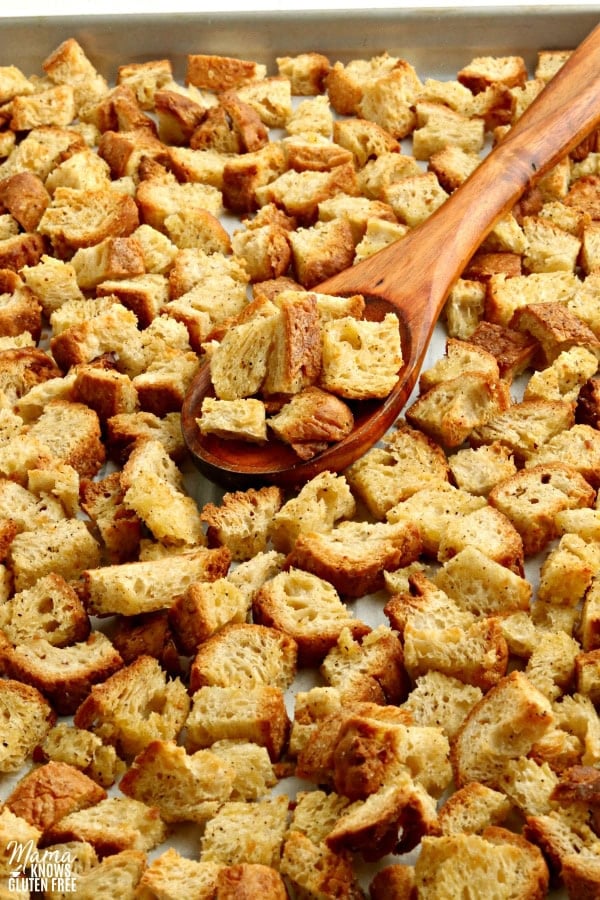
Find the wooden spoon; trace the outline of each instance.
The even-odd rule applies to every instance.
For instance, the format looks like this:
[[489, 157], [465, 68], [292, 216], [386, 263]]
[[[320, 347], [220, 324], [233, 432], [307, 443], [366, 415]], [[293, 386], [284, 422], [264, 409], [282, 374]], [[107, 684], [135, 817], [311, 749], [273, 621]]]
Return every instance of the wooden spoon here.
[[197, 466], [210, 479], [230, 489], [269, 483], [297, 487], [323, 470], [342, 471], [378, 441], [399, 415], [417, 380], [432, 332], [450, 291], [469, 260], [498, 220], [512, 208], [523, 192], [570, 151], [600, 123], [600, 25], [579, 46], [507, 134], [464, 183], [425, 222], [374, 255], [328, 279], [313, 290], [341, 296], [363, 294], [367, 303], [366, 318], [380, 320], [386, 312], [394, 311], [399, 316], [404, 360], [398, 383], [384, 401], [364, 401], [355, 415], [355, 426], [350, 435], [309, 460], [302, 462], [288, 446], [273, 439], [263, 446], [201, 435], [197, 422], [204, 397], [213, 394], [208, 363], [201, 366], [186, 395], [182, 408], [182, 425], [185, 442]]

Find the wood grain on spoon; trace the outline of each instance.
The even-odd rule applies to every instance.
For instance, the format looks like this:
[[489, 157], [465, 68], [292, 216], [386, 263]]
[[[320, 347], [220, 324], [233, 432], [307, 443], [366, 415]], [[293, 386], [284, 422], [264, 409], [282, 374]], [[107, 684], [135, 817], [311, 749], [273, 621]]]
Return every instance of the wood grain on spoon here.
[[397, 386], [384, 401], [367, 401], [357, 405], [354, 430], [348, 437], [307, 461], [301, 461], [289, 447], [273, 439], [263, 446], [201, 435], [197, 422], [204, 396], [212, 394], [209, 366], [204, 364], [189, 388], [182, 409], [182, 426], [186, 444], [199, 469], [209, 478], [228, 487], [242, 487], [264, 483], [297, 486], [325, 470], [342, 471], [379, 440], [400, 414], [417, 380], [432, 333], [450, 291], [470, 259], [495, 224], [538, 179], [570, 151], [600, 123], [600, 25], [582, 43], [497, 146], [462, 185], [424, 223], [393, 244], [325, 281], [313, 290], [336, 295], [364, 294], [367, 305], [366, 317], [378, 319], [391, 310], [399, 316], [404, 360]]

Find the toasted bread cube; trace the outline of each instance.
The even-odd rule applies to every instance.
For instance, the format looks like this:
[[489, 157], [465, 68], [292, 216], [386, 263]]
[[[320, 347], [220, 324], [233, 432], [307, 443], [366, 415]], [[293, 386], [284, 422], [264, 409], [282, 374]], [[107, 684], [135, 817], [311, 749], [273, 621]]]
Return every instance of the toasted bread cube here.
[[86, 640], [91, 629], [88, 616], [75, 590], [67, 583], [63, 577], [52, 571], [48, 575], [42, 576], [29, 587], [15, 593], [9, 601], [0, 607], [0, 626], [8, 639], [15, 645], [22, 643], [33, 637], [45, 637], [53, 646], [60, 647]]
[[[146, 866], [146, 853], [139, 850], [122, 850], [104, 858], [96, 864], [79, 871], [73, 866], [73, 871], [77, 886], [77, 891], [82, 900], [94, 900], [95, 897], [114, 893], [123, 898], [131, 897], [136, 890], [142, 874]], [[62, 852], [63, 848], [68, 847], [73, 859], [77, 860], [78, 847], [84, 848], [95, 855], [95, 851], [91, 844], [86, 841], [76, 840], [52, 845], [61, 848], [56, 852]], [[53, 900], [59, 895], [50, 891], [48, 894], [49, 900]]]
[[266, 225], [260, 228], [253, 228], [234, 232], [231, 243], [234, 253], [245, 260], [252, 283], [266, 280], [284, 275], [289, 266], [291, 258], [291, 251], [287, 232], [275, 225]]
[[595, 650], [600, 648], [600, 586], [599, 579], [595, 576], [585, 596], [581, 612], [580, 637], [582, 646], [585, 651]]
[[280, 871], [297, 889], [310, 891], [313, 896], [317, 896], [329, 890], [332, 882], [348, 893], [353, 891], [356, 879], [352, 865], [352, 858], [349, 851], [332, 851], [322, 842], [315, 842], [298, 830], [292, 829], [286, 836], [283, 846]]
[[382, 322], [358, 321], [349, 317], [326, 323], [323, 330], [323, 367], [319, 381], [323, 388], [346, 398], [361, 399], [369, 397], [385, 397], [397, 381], [402, 357], [397, 317], [393, 314], [387, 314]]
[[559, 605], [575, 606], [582, 600], [591, 584], [600, 564], [600, 551], [595, 542], [588, 542], [576, 534], [567, 533], [561, 536], [557, 546], [548, 553], [541, 567], [538, 594], [539, 599]]
[[506, 385], [498, 378], [483, 371], [467, 371], [462, 375], [439, 382], [418, 397], [406, 411], [406, 419], [414, 427], [418, 427], [448, 449], [458, 447], [477, 429], [508, 407], [510, 399]]
[[296, 642], [292, 637], [262, 625], [245, 623], [233, 623], [226, 626], [203, 643], [198, 649], [190, 670], [190, 689], [193, 693], [205, 685], [248, 687], [255, 685], [270, 684], [285, 690], [291, 683], [296, 674], [298, 649]]
[[444, 190], [451, 193], [463, 183], [480, 163], [480, 158], [475, 151], [466, 150], [459, 146], [445, 144], [437, 151], [432, 153], [428, 160], [428, 168], [434, 172]]
[[169, 216], [187, 208], [202, 208], [214, 216], [219, 214], [222, 209], [222, 196], [220, 190], [209, 184], [186, 182], [180, 183], [176, 181], [162, 181], [158, 179], [149, 179], [140, 183], [136, 192], [136, 200], [140, 209], [140, 217], [143, 224], [147, 224], [160, 231], [165, 231], [165, 221]]
[[339, 816], [351, 803], [350, 799], [334, 792], [328, 793], [318, 790], [302, 791], [297, 794], [297, 803], [293, 811], [290, 827], [290, 831], [298, 832], [308, 837], [316, 844], [324, 840]]
[[[337, 792], [353, 801], [365, 799], [391, 782], [401, 784], [412, 794], [413, 784], [424, 789], [433, 797], [439, 797], [448, 786], [451, 778], [451, 770], [448, 760], [449, 742], [439, 729], [410, 725], [383, 714], [379, 717], [376, 704], [372, 715], [368, 714], [372, 708], [368, 706], [364, 712], [346, 714], [338, 733], [333, 754], [333, 782]], [[375, 748], [382, 745], [388, 747], [388, 753], [382, 756], [378, 755]], [[364, 753], [354, 754], [353, 749], [357, 746], [364, 747]], [[351, 807], [341, 813], [352, 812]]]
[[65, 722], [58, 722], [47, 734], [35, 753], [45, 760], [52, 760], [68, 764], [80, 770], [106, 789], [112, 786], [125, 769], [125, 764], [117, 755], [114, 746], [104, 744], [97, 736], [86, 730], [77, 728]]
[[435, 670], [432, 670], [417, 677], [413, 688], [401, 708], [410, 713], [415, 725], [440, 728], [449, 739], [454, 738], [467, 714], [483, 696], [482, 690], [476, 686], [467, 684], [454, 677]]
[[78, 106], [84, 100], [90, 101], [90, 97], [97, 97], [103, 95], [108, 89], [107, 82], [97, 70], [80, 44], [74, 38], [68, 38], [57, 46], [44, 60], [42, 66], [49, 79], [56, 84], [71, 84], [76, 94]]
[[522, 756], [515, 759], [508, 760], [499, 781], [499, 786], [507, 795], [515, 807], [526, 815], [543, 815], [549, 812], [553, 805], [551, 797], [558, 782], [558, 776], [547, 763], [540, 764], [528, 757]]
[[260, 864], [277, 868], [287, 823], [288, 798], [281, 796], [271, 799], [263, 800], [253, 804], [231, 801], [224, 803], [212, 820], [207, 823], [201, 842], [201, 852], [203, 860], [211, 862], [219, 862], [229, 866], [241, 863], [249, 863]]
[[109, 418], [117, 414], [134, 412], [138, 407], [138, 395], [135, 387], [130, 378], [125, 374], [93, 365], [88, 365], [80, 368], [74, 375], [73, 388], [73, 399], [77, 402], [84, 403], [96, 412], [103, 425]]
[[581, 260], [584, 271], [588, 274], [598, 271], [600, 268], [600, 229], [597, 222], [592, 222], [584, 227], [583, 231], [581, 249]]
[[[437, 574], [435, 580], [437, 585], [458, 601], [461, 605], [472, 611], [492, 615], [498, 615], [515, 610], [528, 610], [531, 596], [531, 586], [522, 575], [523, 564], [522, 543], [520, 536], [499, 519], [492, 515], [480, 518], [487, 519], [488, 526], [495, 521], [508, 532], [511, 544], [503, 543], [505, 549], [514, 543], [518, 549], [517, 556], [511, 555], [512, 568], [493, 558], [493, 554], [481, 550], [478, 545], [468, 543], [457, 553], [447, 560]], [[472, 525], [480, 520], [478, 513], [483, 513], [491, 507], [485, 507], [478, 511], [468, 514], [467, 518], [472, 517]], [[486, 531], [485, 522], [481, 533]], [[441, 548], [448, 546], [443, 542]], [[453, 523], [449, 523], [449, 531]], [[502, 549], [498, 555], [502, 556]]]
[[356, 175], [352, 161], [322, 172], [309, 170], [300, 172], [288, 170], [263, 186], [257, 187], [255, 194], [259, 207], [273, 202], [285, 211], [287, 215], [297, 217], [302, 224], [309, 225], [316, 217], [319, 203], [341, 192], [353, 195], [357, 193]]
[[509, 448], [498, 442], [494, 442], [477, 448], [467, 448], [456, 451], [449, 456], [448, 463], [452, 476], [457, 487], [476, 495], [487, 496], [495, 484], [515, 474], [517, 470], [512, 454]]
[[15, 588], [20, 591], [31, 587], [42, 577], [51, 573], [58, 575], [68, 581], [76, 581], [83, 569], [100, 565], [100, 547], [83, 520], [64, 519], [15, 536], [11, 544], [9, 561], [15, 580]]
[[376, 872], [369, 884], [369, 896], [374, 900], [385, 900], [392, 895], [398, 900], [409, 900], [414, 896], [415, 886], [414, 866], [402, 863], [393, 863], [383, 867]]
[[359, 620], [355, 620], [331, 584], [311, 574], [292, 567], [267, 581], [258, 592], [253, 602], [254, 621], [277, 629], [292, 636], [298, 645], [298, 662], [299, 666], [319, 664], [328, 651], [337, 644], [341, 631], [347, 628], [354, 638], [360, 638], [369, 633], [370, 627]]
[[510, 325], [519, 330], [526, 331], [539, 341], [546, 365], [552, 364], [563, 351], [575, 346], [583, 346], [600, 356], [600, 342], [589, 327], [579, 319], [567, 308], [559, 303], [542, 303], [529, 305], [516, 311]]
[[522, 896], [532, 898], [543, 894], [548, 890], [549, 878], [548, 867], [540, 850], [519, 835], [498, 826], [489, 826], [480, 834], [456, 834], [437, 837], [425, 837], [422, 843], [421, 854], [415, 865], [415, 884], [420, 896], [427, 900], [446, 894], [450, 895], [465, 890], [489, 892], [489, 885], [494, 884], [494, 892], [498, 898], [506, 895], [502, 888], [495, 888], [506, 878], [512, 890], [519, 890]]
[[368, 221], [372, 219], [379, 219], [392, 223], [396, 223], [396, 218], [390, 206], [380, 201], [361, 197], [347, 196], [342, 193], [334, 197], [320, 202], [318, 208], [318, 216], [320, 221], [330, 221], [337, 218], [344, 218], [351, 224], [354, 243], [357, 244], [363, 238]]
[[209, 546], [226, 546], [235, 560], [246, 560], [265, 550], [271, 521], [282, 505], [283, 499], [282, 490], [274, 485], [256, 489], [225, 493], [222, 504], [218, 506], [209, 502], [203, 506], [200, 516], [202, 522], [206, 523]]
[[477, 153], [483, 149], [485, 125], [482, 118], [470, 118], [442, 104], [422, 101], [416, 104], [417, 126], [413, 133], [413, 154], [417, 160], [427, 160], [435, 153], [449, 145], [458, 147], [466, 152]]
[[310, 532], [299, 535], [288, 559], [288, 563], [311, 572], [331, 582], [341, 595], [349, 597], [358, 597], [383, 587], [383, 569], [394, 569], [414, 561], [422, 548], [420, 533], [410, 522], [402, 521], [391, 523], [377, 522], [373, 523], [348, 521], [340, 523], [328, 532]]
[[396, 634], [382, 624], [359, 640], [354, 640], [349, 629], [342, 630], [335, 646], [327, 654], [321, 666], [321, 672], [329, 685], [336, 688], [342, 700], [349, 703], [365, 701], [379, 704], [398, 703], [405, 698], [407, 690], [407, 680], [404, 668], [402, 646]]
[[[359, 808], [354, 805], [342, 815], [324, 842], [329, 848], [339, 852], [343, 849], [357, 849], [366, 860], [380, 859], [390, 852], [400, 853], [412, 849], [424, 835], [437, 833], [438, 827], [434, 801], [421, 785], [412, 781], [405, 772], [392, 783], [384, 785], [366, 798]], [[412, 824], [410, 829], [405, 826], [408, 821]]]
[[478, 281], [461, 278], [456, 282], [449, 295], [444, 308], [444, 314], [450, 336], [462, 340], [468, 340], [483, 316], [485, 295], [485, 286]]
[[32, 171], [44, 180], [57, 163], [61, 162], [66, 156], [78, 149], [84, 149], [86, 145], [82, 136], [72, 129], [55, 126], [42, 126], [29, 132], [16, 146], [8, 159], [2, 164], [2, 176], [7, 177], [20, 171], [27, 170]]
[[321, 368], [321, 330], [316, 299], [315, 295], [307, 292], [292, 292], [282, 292], [276, 299], [275, 304], [280, 313], [277, 318], [272, 343], [268, 355], [266, 376], [262, 387], [264, 394], [296, 394], [303, 388], [315, 383]]
[[351, 151], [357, 165], [360, 169], [371, 159], [387, 153], [399, 153], [399, 142], [391, 133], [373, 121], [361, 118], [337, 119], [333, 124], [333, 140], [341, 146]]
[[581, 240], [573, 235], [567, 233], [561, 228], [544, 218], [532, 216], [525, 216], [522, 225], [528, 244], [524, 259], [524, 264], [530, 272], [574, 271], [578, 258], [581, 246]]
[[252, 61], [223, 56], [198, 54], [189, 54], [187, 60], [186, 83], [204, 90], [220, 92], [241, 86], [256, 79], [264, 78], [267, 68], [263, 65]]
[[5, 734], [0, 752], [0, 769], [3, 774], [20, 770], [36, 746], [43, 741], [56, 719], [56, 715], [47, 700], [37, 689], [19, 681], [5, 677], [0, 683], [0, 706], [5, 724]]
[[177, 597], [195, 580], [213, 580], [227, 573], [231, 559], [229, 551], [223, 548], [213, 550], [202, 546], [183, 552], [178, 550], [164, 558], [142, 560], [88, 569], [83, 572], [83, 593], [88, 611], [100, 616], [113, 614], [134, 615], [169, 608]]
[[590, 426], [582, 424], [576, 425], [558, 433], [552, 437], [530, 456], [525, 463], [525, 468], [550, 462], [558, 462], [566, 464], [577, 470], [596, 489], [600, 484], [599, 472], [598, 468], [600, 456], [600, 444], [598, 431]]
[[167, 900], [176, 900], [177, 893], [183, 887], [187, 895], [198, 897], [198, 900], [207, 900], [216, 889], [218, 872], [223, 868], [219, 863], [201, 862], [190, 859], [172, 847], [170, 847], [151, 862], [142, 874], [139, 884], [139, 891], [149, 891], [152, 896], [160, 896]]
[[521, 537], [507, 517], [492, 507], [486, 506], [468, 513], [462, 518], [449, 522], [438, 549], [438, 561], [446, 563], [468, 547], [475, 548], [491, 560], [510, 569], [518, 575], [523, 575], [523, 550]]
[[75, 712], [74, 722], [77, 727], [88, 728], [106, 741], [114, 744], [124, 757], [132, 757], [142, 750], [150, 740], [157, 739], [171, 740], [177, 737], [188, 714], [190, 702], [185, 688], [178, 678], [169, 682], [157, 660], [147, 656], [141, 656], [137, 660], [97, 685]]
[[82, 191], [67, 187], [58, 187], [55, 192], [50, 204], [44, 213], [38, 226], [40, 234], [47, 236], [59, 257], [71, 254], [74, 250], [86, 248], [92, 249], [92, 244], [98, 244], [108, 238], [117, 238], [129, 236], [139, 224], [138, 210], [133, 199], [111, 189]]
[[267, 749], [271, 761], [279, 759], [286, 745], [289, 728], [283, 693], [280, 688], [267, 684], [256, 684], [252, 686], [232, 686], [205, 685], [194, 692], [191, 709], [186, 721], [186, 747], [189, 752], [211, 747], [220, 741], [247, 741]]
[[461, 341], [454, 338], [449, 338], [446, 343], [446, 351], [444, 356], [422, 372], [419, 378], [419, 391], [423, 393], [441, 383], [452, 379], [459, 375], [469, 372], [479, 372], [492, 378], [499, 378], [499, 369], [497, 361], [493, 355], [479, 346], [466, 341]]
[[96, 296], [115, 296], [127, 308], [134, 312], [141, 328], [146, 328], [160, 312], [162, 308], [169, 298], [168, 289], [168, 283], [165, 277], [158, 273], [144, 273], [130, 279], [126, 278], [112, 279], [105, 280], [96, 285]]
[[[371, 120], [389, 132], [397, 139], [401, 139], [409, 135], [414, 129], [416, 122], [414, 107], [421, 85], [419, 78], [413, 66], [405, 60], [398, 60], [390, 71], [363, 82], [362, 95], [356, 106], [356, 111], [362, 118]], [[329, 89], [330, 98], [335, 106]], [[330, 83], [328, 78], [328, 88]]]
[[27, 78], [19, 68], [13, 65], [0, 66], [0, 103], [4, 104], [8, 102], [18, 95], [28, 95], [34, 92], [35, 88], [34, 84]]
[[44, 212], [50, 202], [50, 196], [48, 190], [38, 176], [30, 172], [20, 172], [0, 182], [0, 199], [4, 208], [26, 232], [35, 231]]
[[573, 682], [575, 675], [576, 660], [580, 651], [580, 646], [574, 638], [564, 632], [559, 631], [554, 633], [550, 632], [540, 636], [527, 663], [525, 673], [532, 684], [553, 702], [566, 692]]
[[283, 552], [291, 550], [298, 536], [307, 531], [329, 531], [338, 519], [351, 517], [355, 510], [355, 502], [346, 480], [342, 475], [337, 476], [327, 471], [314, 477], [302, 487], [296, 496], [288, 499], [274, 516], [269, 527], [269, 535], [274, 547]]
[[224, 899], [228, 897], [233, 898], [237, 894], [246, 891], [249, 896], [261, 896], [268, 900], [286, 900], [287, 895], [287, 886], [279, 872], [270, 865], [268, 866], [261, 863], [241, 863], [221, 868], [217, 880], [217, 891]]
[[38, 264], [45, 250], [43, 237], [37, 232], [19, 233], [0, 241], [0, 269], [18, 271], [25, 266], [33, 266]]
[[390, 223], [383, 219], [375, 218], [367, 219], [364, 235], [356, 246], [355, 253], [354, 262], [357, 262], [369, 256], [395, 241], [400, 239], [405, 236], [408, 230], [408, 226], [394, 222]]
[[[232, 401], [251, 397], [261, 389], [267, 376], [271, 348], [282, 312], [271, 301], [258, 299], [242, 315], [242, 320], [228, 329], [222, 340], [211, 353], [210, 364], [211, 379], [218, 399]], [[281, 331], [281, 353], [290, 348], [295, 336], [292, 329], [287, 345], [285, 340], [287, 331]], [[301, 372], [296, 373], [291, 370], [292, 359], [288, 356], [281, 360], [288, 363], [288, 377], [299, 377]], [[294, 345], [295, 350], [303, 336], [301, 331]], [[235, 366], [230, 365], [235, 358]]]
[[48, 316], [68, 300], [83, 300], [83, 295], [77, 283], [75, 270], [71, 264], [54, 258], [48, 255], [43, 255], [37, 265], [23, 268], [20, 273], [25, 283], [37, 298]]
[[4, 634], [0, 631], [2, 661], [6, 671], [9, 675], [35, 687], [49, 699], [58, 713], [62, 715], [72, 714], [79, 704], [88, 694], [92, 685], [105, 679], [122, 666], [122, 659], [109, 640], [101, 632], [94, 632], [86, 640], [63, 647], [56, 647], [43, 637], [30, 638], [14, 647], [9, 644]]
[[302, 459], [308, 459], [328, 445], [342, 439], [351, 433], [354, 423], [354, 418], [350, 407], [339, 398], [317, 387], [309, 386], [292, 395], [291, 399], [275, 415], [268, 418], [267, 423], [279, 440], [289, 444]]
[[[451, 760], [457, 785], [461, 787], [472, 781], [478, 781], [490, 787], [496, 786], [506, 763], [528, 753], [533, 745], [547, 732], [553, 721], [551, 703], [540, 691], [535, 688], [523, 673], [515, 671], [499, 681], [468, 714], [451, 748]], [[492, 742], [486, 736], [492, 732], [500, 738]], [[503, 722], [506, 730], [497, 731]]]
[[[230, 797], [234, 772], [224, 761], [208, 750], [200, 750], [188, 755], [184, 747], [177, 745], [174, 741], [154, 740], [149, 743], [135, 758], [119, 785], [121, 791], [127, 796], [158, 809], [163, 820], [168, 823], [188, 821], [203, 824], [217, 809], [219, 804]], [[168, 783], [157, 792], [157, 785], [161, 785], [161, 773], [169, 772]]]
[[436, 556], [445, 530], [452, 519], [462, 516], [486, 505], [485, 498], [474, 496], [446, 482], [440, 482], [430, 487], [426, 487], [413, 493], [410, 497], [401, 501], [388, 511], [387, 519], [390, 523], [401, 522], [414, 522], [420, 531], [423, 542], [423, 549], [426, 554]]
[[418, 162], [413, 156], [399, 153], [395, 150], [388, 150], [371, 159], [367, 160], [364, 165], [357, 173], [357, 180], [361, 193], [368, 198], [389, 202], [386, 195], [388, 187], [407, 177], [421, 174], [422, 170]]
[[162, 820], [156, 807], [149, 807], [145, 804], [128, 797], [108, 797], [92, 807], [67, 814], [49, 830], [49, 838], [53, 841], [84, 840], [92, 844], [101, 857], [129, 850], [147, 851], [152, 849], [163, 841], [166, 835], [166, 825]]
[[511, 808], [511, 803], [504, 793], [475, 782], [460, 789], [445, 801], [439, 811], [439, 822], [442, 834], [478, 834], [491, 825], [501, 825], [506, 818]]
[[30, 95], [21, 95], [14, 98], [11, 104], [12, 115], [9, 126], [16, 131], [27, 131], [42, 126], [67, 126], [75, 119], [76, 110], [75, 97], [73, 87], [66, 84], [53, 86]]
[[393, 71], [401, 61], [384, 52], [379, 56], [373, 57], [369, 60], [359, 59], [350, 60], [346, 65], [338, 61], [331, 68], [327, 76], [325, 84], [330, 101], [335, 110], [341, 115], [349, 116], [357, 113], [357, 109], [364, 92], [364, 86]]
[[538, 52], [537, 57], [535, 73], [535, 77], [540, 79], [546, 82], [550, 80], [562, 66], [571, 54], [572, 50], [542, 50]]
[[527, 70], [524, 60], [519, 56], [510, 56], [498, 57], [487, 56], [473, 58], [469, 64], [460, 70], [457, 76], [459, 82], [468, 87], [475, 95], [490, 85], [501, 83], [509, 87], [520, 86], [524, 84], [527, 78]]
[[232, 622], [245, 622], [250, 605], [247, 598], [241, 589], [226, 578], [219, 578], [215, 581], [196, 581], [191, 584], [185, 593], [178, 597], [169, 611], [169, 620], [173, 627], [177, 636], [177, 642], [183, 652], [190, 655], [195, 653], [202, 642], [207, 640], [220, 629]]
[[119, 66], [117, 74], [117, 84], [126, 84], [133, 88], [140, 106], [144, 109], [151, 111], [154, 107], [154, 98], [156, 92], [172, 83], [173, 76], [171, 62], [167, 59], [158, 59], [140, 63], [131, 63]]
[[578, 285], [578, 279], [571, 272], [544, 272], [507, 278], [505, 274], [495, 275], [489, 280], [485, 306], [486, 316], [492, 323], [508, 326], [516, 310], [532, 303], [548, 302], [567, 303], [575, 296]]
[[522, 536], [525, 556], [533, 555], [543, 549], [549, 541], [557, 535], [555, 516], [560, 510], [592, 506], [595, 494], [593, 489], [577, 471], [568, 465], [554, 462], [535, 466], [521, 470], [515, 475], [496, 486], [489, 495], [489, 502], [508, 517]]
[[185, 491], [182, 473], [170, 457], [161, 441], [150, 439], [137, 445], [132, 451], [122, 471], [120, 478], [121, 485], [124, 490], [123, 504], [134, 511], [147, 526], [156, 538], [166, 544], [182, 546], [197, 546], [205, 543], [200, 516], [196, 503]]
[[384, 448], [373, 448], [348, 468], [345, 474], [352, 489], [365, 503], [370, 512], [378, 519], [383, 519], [388, 511], [398, 503], [406, 499], [429, 483], [448, 482], [448, 470], [446, 458], [441, 448], [422, 432], [405, 425], [399, 427], [384, 442]]
[[271, 201], [263, 197], [267, 185], [283, 174], [287, 167], [285, 152], [282, 145], [277, 142], [270, 142], [263, 147], [252, 152], [237, 155], [228, 159], [223, 170], [223, 198], [226, 207], [237, 212], [251, 212]]
[[583, 346], [575, 345], [568, 349], [562, 350], [550, 365], [533, 373], [528, 381], [523, 394], [523, 399], [533, 399], [537, 398], [550, 400], [561, 399], [576, 402], [583, 386], [591, 379], [598, 369], [598, 358], [595, 353]]
[[327, 278], [350, 266], [353, 260], [355, 245], [351, 227], [345, 219], [335, 219], [327, 222], [316, 222], [314, 226], [301, 228], [289, 234], [289, 239], [292, 255], [292, 268], [296, 279], [304, 288], [311, 289]]
[[131, 380], [138, 397], [140, 408], [161, 417], [181, 410], [185, 395], [199, 367], [198, 355], [194, 351], [166, 350], [165, 356], [159, 356], [147, 366], [146, 370], [134, 376]]
[[432, 581], [426, 573], [418, 570], [409, 574], [406, 588], [400, 586], [384, 607], [384, 611], [394, 629], [402, 635], [409, 623], [420, 629], [438, 630], [455, 627], [462, 630], [472, 625], [476, 617], [473, 613], [447, 594]]
[[391, 206], [399, 222], [404, 223], [412, 228], [426, 220], [448, 198], [448, 194], [441, 185], [434, 171], [430, 171], [407, 176], [391, 183], [383, 191], [383, 199]]
[[267, 440], [266, 417], [265, 404], [260, 400], [251, 398], [228, 400], [222, 400], [208, 397], [203, 400], [201, 411], [201, 415], [196, 421], [202, 434], [213, 434], [222, 439], [240, 439], [257, 443], [262, 443]]
[[134, 442], [140, 437], [154, 437], [162, 441], [171, 457], [177, 461], [183, 457], [183, 438], [181, 432], [180, 413], [171, 413], [162, 418], [148, 412], [121, 413], [110, 418], [106, 424], [109, 455], [121, 459], [126, 458]]
[[14, 868], [13, 854], [16, 840], [17, 845], [37, 847], [41, 836], [41, 830], [31, 824], [25, 819], [12, 813], [9, 808], [5, 806], [0, 814], [0, 876], [4, 885]]
[[404, 656], [406, 670], [413, 679], [432, 670], [439, 671], [447, 675], [454, 675], [464, 682], [487, 691], [497, 683], [506, 674], [508, 661], [508, 649], [500, 627], [499, 620], [494, 618], [483, 618], [464, 627], [434, 628], [422, 627], [409, 621], [404, 630]]
[[292, 94], [300, 96], [319, 95], [323, 89], [323, 82], [331, 67], [329, 60], [325, 55], [315, 52], [306, 52], [291, 56], [277, 57], [276, 61], [279, 74], [290, 80]]
[[263, 123], [269, 128], [284, 128], [292, 112], [292, 96], [290, 80], [282, 76], [270, 76], [247, 83], [236, 88], [236, 96], [251, 107], [258, 115]]
[[578, 318], [593, 331], [597, 337], [600, 332], [600, 318], [598, 315], [597, 302], [598, 292], [600, 289], [600, 273], [593, 273], [588, 275], [580, 282], [577, 290], [571, 299], [568, 300], [566, 305], [568, 310]]
[[499, 412], [479, 427], [473, 430], [470, 438], [473, 445], [478, 446], [499, 442], [510, 449], [518, 464], [523, 462], [557, 434], [572, 427], [574, 423], [573, 405], [567, 401], [557, 400], [533, 399], [514, 403], [504, 410]]
[[106, 799], [106, 791], [77, 769], [65, 763], [51, 761], [31, 770], [20, 779], [7, 798], [5, 808], [42, 832], [46, 832], [66, 815], [92, 806]]

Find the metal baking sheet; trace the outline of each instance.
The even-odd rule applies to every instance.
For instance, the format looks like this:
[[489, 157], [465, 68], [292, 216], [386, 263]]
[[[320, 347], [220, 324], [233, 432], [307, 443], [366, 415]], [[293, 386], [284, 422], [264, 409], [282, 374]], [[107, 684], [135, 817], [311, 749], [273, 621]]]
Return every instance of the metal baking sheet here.
[[277, 56], [315, 50], [342, 61], [358, 56], [371, 56], [385, 51], [408, 59], [421, 73], [432, 69], [451, 76], [474, 55], [521, 54], [533, 66], [537, 50], [570, 48], [581, 41], [600, 20], [600, 7], [569, 5], [562, 7], [488, 7], [482, 10], [470, 9], [400, 8], [396, 9], [254, 13], [123, 15], [29, 17], [0, 19], [0, 64], [13, 63], [27, 71], [39, 71], [40, 61], [66, 37], [77, 38], [101, 73], [110, 78], [119, 64], [168, 57], [173, 63], [176, 75], [183, 75], [186, 55], [190, 52], [245, 56], [272, 65]]
[[[332, 61], [366, 58], [386, 52], [412, 62], [421, 77], [454, 78], [459, 69], [477, 55], [522, 55], [533, 72], [538, 49], [568, 49], [579, 43], [600, 21], [600, 7], [570, 5], [563, 7], [491, 7], [484, 9], [432, 9], [402, 8], [393, 10], [281, 12], [265, 13], [106, 15], [76, 17], [0, 18], [0, 65], [16, 65], [27, 74], [41, 74], [41, 63], [65, 38], [76, 38], [100, 72], [113, 83], [119, 64], [166, 58], [172, 62], [176, 78], [183, 79], [187, 53], [210, 53], [242, 57], [266, 63], [275, 72], [275, 57], [309, 51], [323, 52]], [[170, 841], [182, 852], [197, 857], [198, 835], [195, 827], [181, 826]], [[192, 469], [188, 474], [188, 485], [199, 503], [218, 499], [219, 489], [206, 483]], [[424, 365], [443, 353], [443, 335], [438, 331]], [[10, 791], [12, 779], [0, 778], [0, 804]], [[368, 599], [356, 605], [355, 613], [369, 622]], [[302, 674], [295, 688], [308, 689], [310, 675]], [[365, 887], [373, 871], [365, 871]], [[285, 791], [288, 786], [284, 781], [277, 790]], [[150, 857], [164, 851], [164, 843]], [[565, 897], [562, 891], [548, 896]]]

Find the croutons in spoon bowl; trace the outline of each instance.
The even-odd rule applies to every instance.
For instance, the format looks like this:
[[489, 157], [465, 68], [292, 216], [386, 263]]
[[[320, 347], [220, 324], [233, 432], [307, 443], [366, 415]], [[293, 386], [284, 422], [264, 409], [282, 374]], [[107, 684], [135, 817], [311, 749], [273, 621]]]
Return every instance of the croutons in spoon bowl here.
[[472, 256], [500, 218], [509, 211], [530, 186], [576, 146], [600, 123], [600, 25], [587, 37], [500, 142], [467, 179], [425, 222], [391, 245], [325, 281], [313, 290], [319, 293], [344, 297], [363, 295], [365, 302], [365, 319], [380, 323], [388, 313], [394, 313], [399, 323], [402, 360], [395, 384], [384, 398], [358, 401], [353, 407], [353, 426], [349, 434], [307, 459], [302, 459], [289, 445], [275, 439], [260, 443], [226, 439], [200, 430], [198, 420], [204, 399], [215, 395], [209, 361], [203, 364], [187, 392], [182, 409], [183, 434], [191, 455], [203, 475], [227, 487], [246, 487], [258, 484], [300, 485], [324, 470], [342, 471], [375, 444], [399, 416], [416, 383], [433, 330], [451, 289]]

